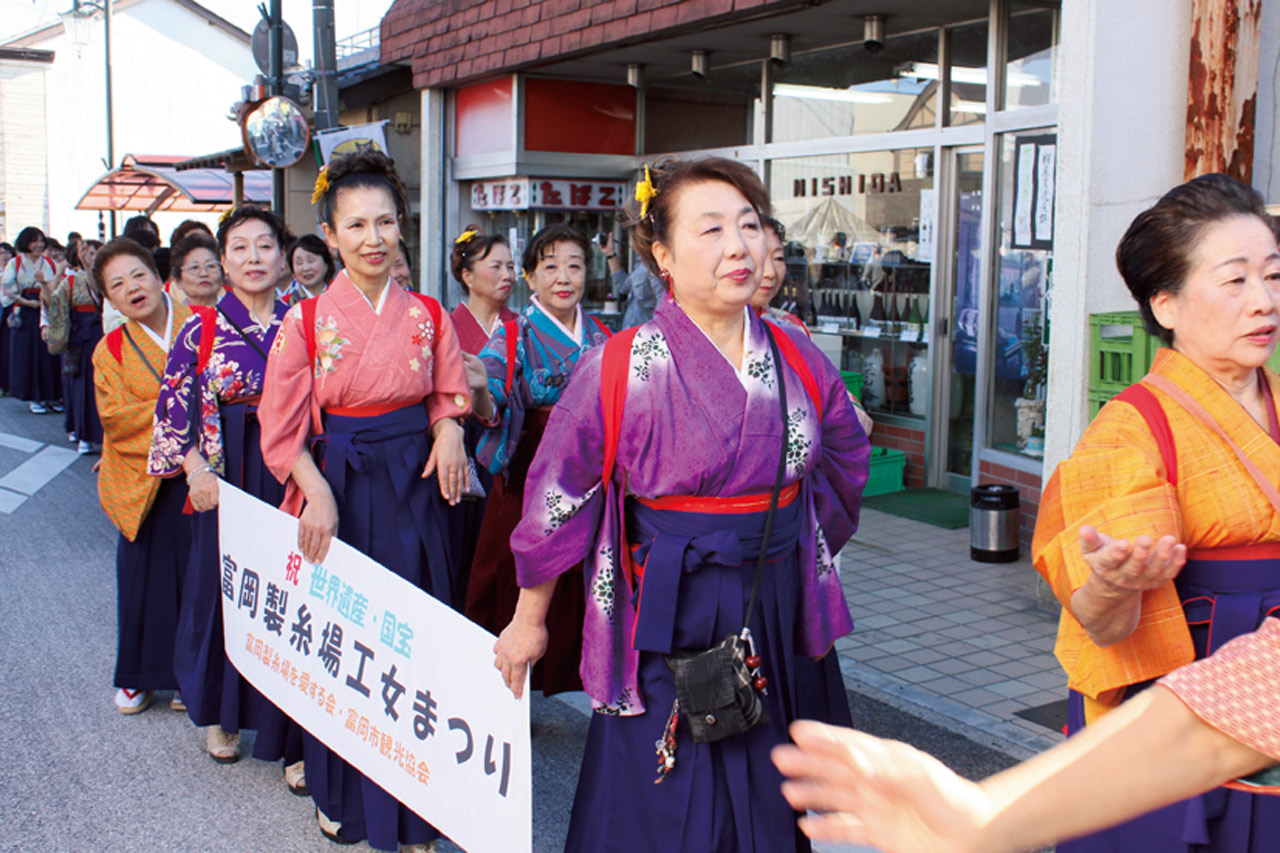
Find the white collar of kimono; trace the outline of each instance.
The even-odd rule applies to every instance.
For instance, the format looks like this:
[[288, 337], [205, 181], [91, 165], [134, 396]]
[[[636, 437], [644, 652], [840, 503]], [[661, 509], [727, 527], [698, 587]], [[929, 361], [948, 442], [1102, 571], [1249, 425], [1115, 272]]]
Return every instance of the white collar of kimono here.
[[536, 295], [532, 295], [530, 299], [531, 303], [559, 329], [570, 340], [580, 347], [584, 341], [584, 315], [580, 304], [576, 306], [577, 315], [576, 322], [576, 329], [571, 331], [558, 319], [543, 306]]
[[361, 289], [353, 284], [353, 288], [370, 306], [376, 314], [380, 316], [382, 308], [385, 302], [387, 295], [393, 283], [389, 277], [383, 288], [375, 305]]
[[744, 389], [747, 387], [747, 376], [744, 369], [748, 360], [750, 333], [750, 315], [749, 306], [744, 306], [743, 310], [742, 367], [735, 367], [731, 361], [699, 325], [690, 318], [690, 322], [697, 328], [731, 368]]
[[172, 337], [174, 313], [172, 300], [168, 293], [162, 293], [167, 313], [164, 335], [163, 339], [149, 327], [142, 323], [138, 324], [144, 331], [165, 353], [169, 352]]
[[502, 325], [501, 312], [495, 316], [491, 328], [485, 328], [483, 323], [477, 315], [471, 310], [466, 302], [462, 302], [459, 304], [471, 314], [477, 325], [481, 328], [485, 335], [491, 337], [497, 331], [498, 327]]

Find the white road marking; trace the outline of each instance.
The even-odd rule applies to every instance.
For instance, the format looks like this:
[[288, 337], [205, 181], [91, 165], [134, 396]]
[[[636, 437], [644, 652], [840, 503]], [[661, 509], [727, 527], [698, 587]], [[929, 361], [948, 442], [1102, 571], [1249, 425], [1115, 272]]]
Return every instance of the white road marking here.
[[20, 436], [4, 432], [0, 432], [0, 446], [6, 447], [26, 453], [34, 453], [44, 445], [40, 442], [36, 441]]
[[0, 489], [0, 513], [6, 514], [10, 514], [23, 504], [27, 498], [27, 496], [4, 489]]
[[0, 479], [0, 488], [6, 489], [31, 496], [79, 458], [78, 453], [72, 450], [48, 446]]

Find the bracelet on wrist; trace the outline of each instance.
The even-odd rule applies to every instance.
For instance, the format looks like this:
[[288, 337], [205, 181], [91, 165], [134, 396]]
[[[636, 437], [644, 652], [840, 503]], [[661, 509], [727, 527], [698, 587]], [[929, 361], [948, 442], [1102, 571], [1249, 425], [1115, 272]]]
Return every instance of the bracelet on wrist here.
[[615, 254], [606, 254], [605, 256], [606, 260], [612, 260], [617, 258], [616, 252]]
[[214, 474], [214, 471], [211, 465], [207, 464], [186, 474], [186, 479], [189, 484], [195, 478], [204, 473]]

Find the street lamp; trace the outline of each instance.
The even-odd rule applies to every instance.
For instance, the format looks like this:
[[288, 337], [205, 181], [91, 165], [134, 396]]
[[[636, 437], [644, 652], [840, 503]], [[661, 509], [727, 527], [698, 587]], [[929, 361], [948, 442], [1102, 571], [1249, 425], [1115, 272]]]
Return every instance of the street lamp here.
[[[72, 10], [61, 15], [74, 43], [80, 46], [87, 45], [92, 37], [91, 21], [97, 12], [103, 12], [104, 30], [106, 132], [108, 171], [114, 167], [114, 150], [112, 84], [111, 36], [112, 0], [73, 0]], [[116, 210], [110, 210], [111, 237], [115, 238], [117, 231]]]

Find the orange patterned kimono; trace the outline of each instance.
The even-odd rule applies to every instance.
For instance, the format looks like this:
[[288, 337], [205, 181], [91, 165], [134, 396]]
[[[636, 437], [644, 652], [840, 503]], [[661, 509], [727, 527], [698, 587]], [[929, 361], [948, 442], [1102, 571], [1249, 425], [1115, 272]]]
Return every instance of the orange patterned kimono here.
[[[1193, 550], [1280, 543], [1280, 517], [1229, 447], [1178, 404], [1157, 391], [1177, 446], [1177, 486], [1170, 484], [1156, 441], [1142, 415], [1131, 405], [1114, 401], [1103, 407], [1069, 458], [1058, 466], [1043, 496], [1033, 546], [1033, 562], [1064, 606], [1055, 653], [1069, 676], [1069, 686], [1085, 696], [1086, 717], [1091, 719], [1122, 698], [1122, 688], [1161, 676], [1194, 660], [1195, 653], [1187, 619], [1173, 582], [1144, 594], [1140, 624], [1126, 640], [1104, 649], [1094, 644], [1068, 608], [1072, 593], [1086, 582], [1090, 572], [1080, 553], [1079, 528], [1086, 523], [1117, 539], [1170, 534]], [[1274, 480], [1280, 477], [1280, 446], [1206, 373], [1177, 351], [1161, 348], [1150, 372], [1169, 379], [1202, 405], [1255, 465]], [[1280, 378], [1268, 369], [1265, 374], [1276, 399], [1280, 400]]]
[[[155, 374], [163, 376], [167, 355], [135, 321], [129, 321], [104, 337], [96, 347], [93, 357], [97, 407], [104, 431], [101, 468], [98, 479], [100, 502], [111, 521], [129, 541], [133, 541], [156, 496], [160, 481], [146, 473], [160, 382]], [[174, 331], [192, 314], [189, 308], [171, 301]], [[151, 372], [124, 335], [126, 328], [155, 373]]]

